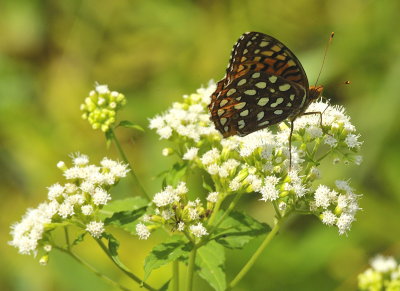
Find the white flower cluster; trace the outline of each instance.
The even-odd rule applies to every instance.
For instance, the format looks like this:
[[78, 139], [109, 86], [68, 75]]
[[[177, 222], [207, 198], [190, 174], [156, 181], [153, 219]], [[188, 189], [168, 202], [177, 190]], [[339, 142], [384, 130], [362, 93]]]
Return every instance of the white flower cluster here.
[[42, 241], [46, 232], [52, 230], [58, 223], [62, 223], [72, 218], [79, 220], [86, 225], [86, 230], [94, 237], [99, 238], [104, 230], [104, 223], [93, 220], [96, 212], [110, 201], [111, 197], [107, 190], [112, 185], [118, 182], [120, 178], [125, 177], [128, 171], [127, 165], [105, 158], [100, 162], [100, 166], [89, 165], [89, 158], [85, 155], [77, 154], [72, 157], [73, 166], [69, 168], [63, 162], [59, 162], [57, 166], [63, 170], [65, 178], [72, 181], [63, 185], [56, 183], [48, 188], [48, 201], [41, 203], [36, 209], [28, 209], [21, 221], [13, 225], [11, 233], [13, 238], [10, 244], [18, 248], [20, 253], [25, 254], [36, 253], [40, 245], [46, 244], [46, 241]]
[[[208, 234], [207, 230], [203, 225], [203, 221], [209, 216], [209, 211], [204, 208], [200, 200], [190, 201], [187, 198], [187, 194], [188, 190], [185, 182], [180, 182], [177, 187], [168, 186], [162, 191], [154, 195], [153, 201], [152, 201], [155, 207], [154, 214], [150, 215], [146, 215], [142, 218], [142, 222], [136, 225], [136, 232], [140, 239], [148, 239], [151, 233], [150, 231], [158, 227], [163, 226], [169, 227], [170, 231], [176, 231], [185, 232], [194, 237], [200, 238], [201, 237]], [[213, 192], [208, 195], [207, 200], [208, 202], [207, 207], [212, 207], [218, 199], [218, 192]]]
[[[289, 149], [289, 142], [290, 127], [284, 121], [277, 126], [256, 131], [243, 137], [233, 136], [225, 139], [215, 130], [207, 107], [210, 100], [210, 95], [215, 89], [215, 84], [210, 83], [208, 88], [199, 90], [196, 94], [185, 97], [183, 102], [174, 104], [172, 109], [163, 115], [150, 119], [150, 128], [156, 129], [161, 138], [172, 140], [177, 147], [173, 151], [181, 155], [182, 160], [207, 172], [219, 191], [223, 193], [222, 200], [228, 195], [240, 192], [250, 193], [255, 192], [261, 194], [261, 200], [274, 203], [283, 212], [290, 212], [298, 210], [307, 211], [311, 208], [317, 216], [322, 217], [325, 224], [337, 226], [340, 234], [345, 233], [349, 228], [359, 207], [357, 202], [359, 195], [355, 195], [350, 188], [340, 189], [336, 192], [319, 188], [314, 196], [315, 187], [313, 183], [321, 177], [317, 167], [322, 159], [330, 157], [335, 164], [339, 162], [360, 164], [362, 157], [356, 154], [362, 144], [354, 126], [342, 107], [329, 105], [323, 102], [315, 102], [310, 105], [306, 112], [320, 112], [321, 114], [302, 115], [295, 120], [291, 149]], [[197, 116], [191, 108], [196, 108]], [[288, 164], [291, 153], [291, 165]], [[300, 204], [303, 209], [297, 209]]]
[[325, 224], [330, 226], [335, 225], [338, 229], [340, 234], [346, 233], [350, 228], [352, 223], [355, 219], [355, 215], [359, 209], [358, 200], [360, 196], [352, 192], [353, 190], [346, 181], [336, 181], [336, 185], [337, 191], [331, 190], [327, 186], [321, 185], [319, 186], [314, 193], [314, 199], [310, 204], [310, 210], [315, 213], [320, 213], [321, 221]]
[[210, 82], [209, 88], [202, 88], [197, 90], [197, 93], [189, 95], [184, 95], [184, 102], [175, 102], [169, 110], [163, 114], [155, 117], [150, 120], [150, 129], [156, 129], [161, 139], [170, 139], [174, 137], [174, 134], [191, 139], [196, 142], [198, 142], [202, 136], [213, 134], [218, 134], [210, 122], [207, 106], [210, 101], [210, 97], [215, 88], [215, 84]]
[[360, 290], [378, 290], [395, 291], [400, 290], [400, 266], [393, 257], [387, 256], [378, 255], [370, 260], [371, 267], [362, 273], [358, 275], [358, 286]]

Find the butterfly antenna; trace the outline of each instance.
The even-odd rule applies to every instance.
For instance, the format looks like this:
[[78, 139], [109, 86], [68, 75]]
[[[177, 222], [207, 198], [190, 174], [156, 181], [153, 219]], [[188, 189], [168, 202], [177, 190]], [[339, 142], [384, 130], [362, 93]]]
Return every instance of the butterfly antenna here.
[[323, 59], [322, 63], [317, 79], [315, 83], [315, 87], [316, 86], [318, 82], [323, 69], [327, 54], [328, 50], [329, 47], [331, 43], [334, 36], [334, 32], [332, 32], [329, 38], [327, 45], [326, 45]]

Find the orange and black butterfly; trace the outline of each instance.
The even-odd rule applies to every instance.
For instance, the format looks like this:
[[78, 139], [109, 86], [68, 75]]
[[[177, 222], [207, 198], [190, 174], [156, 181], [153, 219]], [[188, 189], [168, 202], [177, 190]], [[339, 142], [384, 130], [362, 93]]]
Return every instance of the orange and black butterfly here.
[[311, 102], [315, 100], [322, 94], [323, 86], [309, 86], [306, 74], [300, 62], [293, 53], [280, 41], [268, 35], [257, 32], [247, 32], [242, 35], [233, 47], [232, 53], [225, 77], [217, 83], [217, 89], [212, 95], [209, 107], [212, 121], [224, 137], [235, 135], [243, 136], [288, 119], [292, 124], [295, 119], [303, 114]]

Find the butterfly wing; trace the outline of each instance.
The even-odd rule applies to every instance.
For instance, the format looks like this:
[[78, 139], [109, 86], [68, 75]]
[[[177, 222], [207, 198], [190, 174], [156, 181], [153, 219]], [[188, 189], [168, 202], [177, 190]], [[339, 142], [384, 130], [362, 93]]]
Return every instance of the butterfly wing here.
[[305, 88], [309, 87], [307, 76], [300, 62], [291, 50], [286, 47], [283, 43], [269, 35], [258, 32], [247, 32], [242, 35], [233, 47], [228, 67], [226, 71], [226, 76], [224, 84], [226, 86], [237, 78], [246, 74], [250, 71], [261, 71], [272, 75], [279, 76], [287, 80], [298, 84]]
[[211, 118], [218, 130], [226, 137], [237, 134], [243, 136], [258, 130], [278, 123], [286, 119], [297, 115], [306, 100], [306, 92], [305, 88], [295, 82], [261, 71], [259, 72], [249, 71], [249, 72], [235, 79], [228, 85], [224, 87], [223, 80], [218, 83], [216, 92], [212, 96], [212, 101], [209, 107], [211, 112]]

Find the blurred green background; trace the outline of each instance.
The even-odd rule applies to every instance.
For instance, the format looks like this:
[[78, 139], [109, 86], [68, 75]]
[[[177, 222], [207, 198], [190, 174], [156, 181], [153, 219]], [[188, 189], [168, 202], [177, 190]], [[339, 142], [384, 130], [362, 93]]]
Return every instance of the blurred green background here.
[[[399, 136], [400, 124], [400, 47], [399, 20], [400, 2], [396, 0], [278, 1], [251, 0], [215, 1], [211, 0], [173, 1], [143, 1], [127, 0], [105, 1], [86, 0], [78, 1], [3, 0], [0, 4], [0, 193], [1, 197], [0, 290], [111, 290], [109, 286], [65, 255], [54, 251], [46, 268], [30, 256], [21, 256], [9, 244], [9, 224], [18, 220], [28, 207], [34, 207], [45, 199], [46, 187], [63, 179], [55, 164], [61, 160], [68, 161], [67, 154], [78, 151], [88, 154], [96, 163], [105, 155], [118, 158], [114, 149], [107, 150], [101, 133], [92, 131], [86, 121], [80, 118], [79, 105], [97, 81], [125, 94], [129, 102], [120, 117], [147, 127], [148, 119], [161, 112], [184, 94], [190, 93], [213, 78], [217, 80], [223, 76], [231, 48], [239, 36], [246, 31], [258, 31], [273, 35], [290, 47], [301, 61], [313, 85], [321, 65], [324, 47], [332, 30], [336, 33], [319, 83], [326, 86], [325, 94], [335, 104], [344, 105], [362, 136], [364, 163], [359, 167], [322, 165], [324, 181], [349, 178], [358, 192], [364, 194], [359, 213], [350, 234], [338, 237], [336, 229], [326, 227], [313, 217], [297, 217], [291, 220], [236, 290], [356, 290], [356, 275], [365, 269], [369, 258], [378, 252], [400, 258], [400, 140]], [[145, 188], [151, 193], [159, 192], [162, 182], [155, 176], [172, 165], [169, 158], [161, 157], [161, 150], [168, 143], [159, 141], [155, 133], [148, 129], [144, 135], [121, 129], [117, 133]], [[138, 274], [143, 275], [142, 265], [146, 254], [163, 237], [156, 235], [146, 242], [117, 231], [116, 235], [122, 242], [121, 252], [126, 264]], [[101, 270], [135, 290], [141, 289], [115, 269], [99, 249], [89, 240], [79, 248], [79, 253]], [[231, 280], [261, 241], [256, 239], [243, 251], [228, 252], [226, 268]], [[245, 209], [262, 221], [271, 222], [271, 210], [254, 198], [246, 201]], [[170, 277], [170, 266], [153, 273], [149, 283], [157, 287]], [[128, 178], [114, 194], [118, 197], [129, 196], [130, 183]], [[209, 290], [209, 286], [197, 277], [195, 290]], [[350, 86], [340, 85], [346, 80], [353, 82]]]

